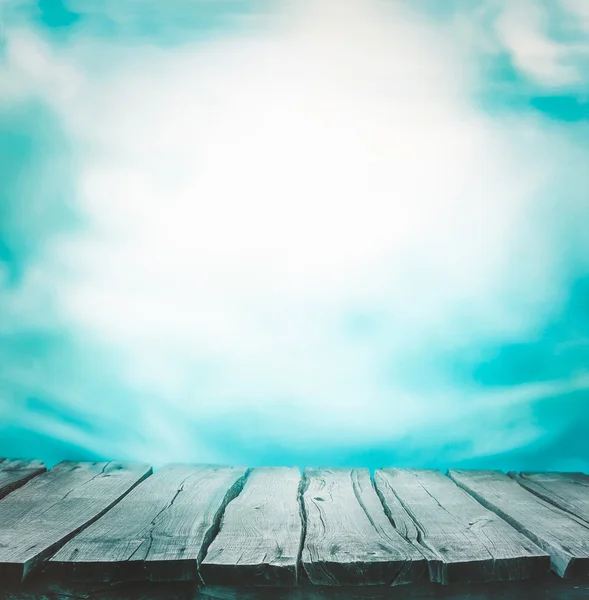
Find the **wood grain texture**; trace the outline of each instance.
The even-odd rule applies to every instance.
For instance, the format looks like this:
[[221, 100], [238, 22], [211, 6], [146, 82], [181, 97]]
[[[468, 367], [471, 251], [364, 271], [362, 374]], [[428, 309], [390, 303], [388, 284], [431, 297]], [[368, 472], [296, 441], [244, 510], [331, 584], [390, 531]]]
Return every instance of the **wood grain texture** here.
[[298, 495], [301, 476], [299, 468], [270, 467], [254, 469], [250, 472], [244, 487], [239, 496], [228, 505], [223, 517], [220, 530], [200, 567], [201, 577], [206, 584], [241, 585], [294, 585], [297, 581], [297, 564], [302, 535], [302, 525]]
[[148, 465], [107, 462], [80, 463], [62, 462], [49, 471], [35, 477], [0, 501], [0, 581], [22, 580], [61, 545], [103, 514], [135, 485], [152, 471]]
[[499, 515], [528, 537], [551, 556], [551, 569], [562, 577], [587, 577], [589, 573], [589, 527], [586, 522], [556, 507], [528, 491], [511, 478], [499, 471], [470, 471], [450, 470], [449, 475], [455, 482], [472, 495], [482, 504]]
[[513, 472], [508, 474], [521, 485], [541, 498], [583, 520], [589, 524], [589, 476], [578, 472], [565, 473], [553, 472], [549, 473], [527, 472], [519, 474]]
[[305, 469], [302, 493], [303, 511], [306, 527], [305, 539], [302, 552], [302, 567], [311, 583], [321, 585], [392, 585], [422, 579], [426, 573], [426, 564], [422, 555], [396, 531], [386, 515], [372, 484], [368, 469]]
[[486, 509], [441, 472], [433, 470], [382, 469], [375, 473], [375, 485], [388, 513], [395, 524], [409, 540], [422, 550], [427, 559], [431, 581], [444, 584], [518, 580], [541, 576], [549, 571], [550, 560], [548, 555], [490, 510]]
[[134, 580], [175, 581], [198, 579], [198, 567], [219, 526], [222, 513], [226, 505], [241, 490], [247, 471], [246, 467], [216, 467], [181, 465], [170, 465], [158, 471], [139, 486], [107, 514], [62, 548], [47, 564], [46, 571], [50, 577], [76, 581], [130, 581]]
[[12, 491], [23, 485], [32, 478], [46, 471], [46, 467], [45, 463], [39, 460], [27, 460], [0, 458], [0, 500]]

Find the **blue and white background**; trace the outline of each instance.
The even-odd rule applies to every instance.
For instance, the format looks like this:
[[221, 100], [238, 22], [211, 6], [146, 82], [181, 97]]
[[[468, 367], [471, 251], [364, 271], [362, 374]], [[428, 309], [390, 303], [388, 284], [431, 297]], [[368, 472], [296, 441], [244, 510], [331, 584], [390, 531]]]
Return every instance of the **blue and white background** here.
[[497, 468], [587, 470], [589, 466], [589, 6], [588, 0], [41, 0], [3, 0], [0, 12], [0, 456], [34, 456], [47, 460], [104, 458], [216, 463]]

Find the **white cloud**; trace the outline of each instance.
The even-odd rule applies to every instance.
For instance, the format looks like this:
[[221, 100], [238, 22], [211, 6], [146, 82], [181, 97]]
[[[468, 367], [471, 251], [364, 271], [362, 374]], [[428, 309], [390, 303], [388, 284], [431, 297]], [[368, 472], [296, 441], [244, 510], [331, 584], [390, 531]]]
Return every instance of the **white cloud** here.
[[[175, 458], [187, 442], [181, 435], [183, 414], [195, 419], [285, 403], [298, 417], [283, 433], [288, 444], [303, 427], [319, 440], [374, 440], [407, 433], [445, 410], [451, 390], [443, 390], [436, 399], [420, 395], [395, 379], [395, 365], [410, 351], [461, 347], [473, 342], [519, 338], [536, 329], [560, 304], [559, 248], [540, 219], [542, 188], [563, 159], [553, 148], [569, 148], [558, 132], [539, 131], [534, 120], [495, 122], [470, 107], [467, 60], [437, 29], [413, 20], [398, 8], [365, 1], [296, 3], [271, 27], [176, 49], [110, 48], [97, 41], [54, 49], [30, 31], [9, 32], [7, 77], [11, 101], [27, 93], [41, 94], [59, 113], [76, 152], [79, 169], [75, 205], [91, 225], [91, 231], [49, 240], [37, 286], [55, 299], [60, 320], [120, 356], [126, 385], [161, 402], [146, 405], [144, 424]], [[569, 81], [574, 74], [559, 63], [559, 50], [513, 24], [518, 11], [502, 18], [502, 33], [525, 70], [546, 82]], [[358, 310], [383, 316], [377, 331], [364, 341], [352, 340], [342, 327], [349, 313]], [[170, 420], [166, 419], [165, 401], [174, 405]], [[261, 437], [274, 435], [261, 424]]]
[[581, 27], [587, 31], [589, 31], [589, 3], [584, 0], [561, 0], [561, 5], [577, 19]]
[[[503, 8], [496, 22], [497, 33], [504, 47], [510, 53], [516, 67], [522, 71], [536, 83], [551, 88], [569, 88], [583, 83], [584, 77], [578, 61], [589, 56], [589, 44], [561, 42], [552, 39], [548, 34], [549, 16], [544, 7], [530, 0], [516, 0], [503, 3]], [[586, 19], [586, 1], [562, 0], [562, 6], [574, 15]]]

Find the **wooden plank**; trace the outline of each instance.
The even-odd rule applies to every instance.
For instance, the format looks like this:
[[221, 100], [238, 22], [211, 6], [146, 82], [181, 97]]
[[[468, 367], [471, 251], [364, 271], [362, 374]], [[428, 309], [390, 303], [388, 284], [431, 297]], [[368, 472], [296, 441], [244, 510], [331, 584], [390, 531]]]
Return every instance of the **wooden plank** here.
[[536, 495], [581, 519], [589, 524], [589, 476], [578, 472], [565, 473], [561, 472], [542, 473], [534, 472], [527, 472], [519, 474], [513, 472], [508, 474], [521, 485]]
[[46, 471], [46, 467], [45, 463], [39, 460], [27, 460], [0, 458], [0, 499], [12, 491], [23, 485], [32, 478]]
[[302, 553], [302, 566], [311, 583], [319, 585], [390, 585], [419, 580], [426, 575], [426, 564], [422, 555], [395, 530], [385, 513], [373, 486], [367, 469], [305, 469], [302, 493], [303, 511], [306, 527], [306, 533]]
[[20, 488], [14, 491], [0, 501], [0, 581], [22, 580], [61, 545], [103, 514], [137, 483], [150, 474], [152, 468], [143, 464], [104, 462], [78, 463], [65, 461], [59, 464], [49, 471], [34, 478]]
[[528, 537], [549, 554], [551, 558], [551, 569], [562, 577], [587, 577], [589, 573], [589, 526], [585, 522], [554, 506], [526, 490], [515, 481], [500, 471], [470, 471], [450, 470], [449, 475], [455, 482], [472, 495], [482, 504], [499, 515]]
[[[394, 522], [399, 518], [399, 513], [404, 511], [413, 524], [409, 538], [423, 550], [428, 562], [431, 581], [444, 584], [521, 580], [540, 576], [549, 571], [550, 560], [548, 555], [494, 513], [485, 508], [439, 471], [412, 469], [385, 469], [375, 472], [375, 484], [384, 505]], [[403, 531], [408, 531], [407, 517], [402, 517]]]
[[181, 465], [170, 465], [158, 471], [139, 486], [107, 514], [66, 545], [48, 562], [46, 570], [49, 577], [76, 581], [130, 581], [135, 580], [174, 581], [198, 579], [198, 567], [219, 526], [222, 513], [227, 503], [239, 493], [248, 471], [245, 467], [216, 467]]
[[302, 523], [298, 498], [301, 476], [299, 468], [269, 467], [252, 470], [240, 495], [227, 506], [219, 533], [211, 545], [200, 567], [201, 576], [206, 584], [231, 585], [294, 585], [297, 581], [297, 566], [302, 534]]

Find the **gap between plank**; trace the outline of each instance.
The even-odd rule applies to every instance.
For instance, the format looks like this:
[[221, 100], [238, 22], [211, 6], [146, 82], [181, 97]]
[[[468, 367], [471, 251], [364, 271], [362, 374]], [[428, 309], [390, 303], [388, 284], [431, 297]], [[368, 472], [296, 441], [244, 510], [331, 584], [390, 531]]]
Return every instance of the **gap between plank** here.
[[[153, 474], [153, 467], [150, 466], [146, 473], [131, 486], [120, 496], [105, 508], [99, 512], [78, 528], [71, 532], [55, 543], [51, 545], [43, 552], [23, 566], [23, 571], [22, 580], [24, 581], [31, 573], [48, 560], [62, 547], [85, 529], [95, 522], [109, 511], [137, 486]], [[105, 466], [100, 473], [91, 478], [90, 481], [103, 474], [110, 461]], [[66, 496], [73, 491], [72, 489]]]
[[546, 495], [542, 495], [531, 487], [527, 487], [520, 482], [520, 479], [523, 479], [522, 474], [512, 471], [511, 471], [506, 474], [521, 487], [528, 492], [529, 492], [541, 500], [562, 511], [573, 517], [575, 521], [581, 521], [580, 524], [589, 529], [589, 521], [580, 516], [563, 505], [558, 504], [550, 498], [550, 490], [540, 483], [533, 480], [529, 480], [534, 484], [548, 492]]
[[200, 565], [205, 558], [210, 546], [218, 534], [221, 528], [226, 508], [230, 502], [239, 496], [252, 470], [249, 467], [244, 474], [236, 480], [226, 493], [220, 506], [213, 518], [212, 525], [205, 534], [201, 548], [197, 558], [197, 572], [200, 583], [205, 586], [204, 580], [200, 572]]

